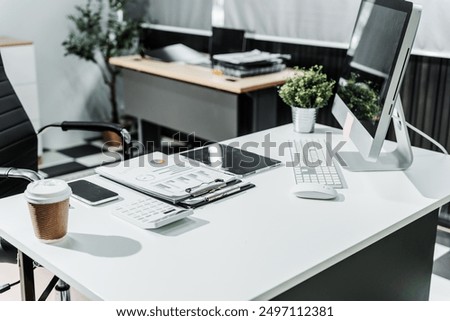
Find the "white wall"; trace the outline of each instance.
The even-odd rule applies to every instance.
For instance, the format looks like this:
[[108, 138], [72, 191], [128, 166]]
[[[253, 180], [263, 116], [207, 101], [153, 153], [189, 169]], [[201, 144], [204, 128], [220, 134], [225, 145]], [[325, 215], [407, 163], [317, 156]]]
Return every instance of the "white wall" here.
[[[26, 40], [33, 41], [35, 47], [41, 123], [42, 125], [65, 120], [106, 120], [109, 115], [109, 105], [106, 91], [99, 72], [94, 64], [82, 61], [78, 57], [72, 56], [64, 57], [64, 50], [61, 44], [65, 39], [69, 31], [70, 24], [67, 18], [68, 14], [74, 13], [74, 7], [85, 3], [85, 0], [19, 0], [0, 0], [0, 35]], [[62, 133], [56, 129], [47, 132], [40, 138], [46, 147], [57, 148], [82, 141], [89, 134], [77, 132]]]
[[308, 40], [313, 40], [336, 43], [348, 43], [350, 37], [352, 32], [359, 6], [361, 0], [342, 0], [336, 1], [322, 0], [225, 0], [225, 27], [243, 29], [250, 32], [262, 35], [277, 36], [289, 38], [298, 38]]
[[[341, 0], [337, 1], [323, 0], [225, 0], [225, 27], [243, 29], [263, 35], [276, 36], [295, 39], [296, 38], [313, 41], [317, 40], [339, 47], [346, 47], [352, 32], [361, 0]], [[450, 27], [450, 0], [408, 0], [422, 6], [422, 14], [413, 53], [421, 55], [450, 58], [450, 41], [448, 41], [448, 31]]]
[[[346, 48], [352, 32], [361, 0], [148, 0], [150, 5], [149, 9], [152, 24], [157, 24], [197, 29], [209, 29], [209, 25], [201, 21], [211, 23], [209, 15], [212, 3], [216, 4], [214, 15], [224, 20], [224, 27], [240, 29], [257, 34], [258, 39]], [[416, 39], [413, 53], [420, 55], [450, 58], [450, 43], [448, 35], [450, 28], [450, 0], [409, 0], [423, 7], [421, 20]], [[217, 25], [214, 21], [215, 26], [222, 26], [222, 22]], [[208, 1], [208, 6], [203, 2]], [[146, 0], [138, 0], [144, 3]]]
[[211, 30], [211, 21], [212, 1], [210, 0], [149, 0], [150, 22], [156, 24], [166, 25], [189, 28]]

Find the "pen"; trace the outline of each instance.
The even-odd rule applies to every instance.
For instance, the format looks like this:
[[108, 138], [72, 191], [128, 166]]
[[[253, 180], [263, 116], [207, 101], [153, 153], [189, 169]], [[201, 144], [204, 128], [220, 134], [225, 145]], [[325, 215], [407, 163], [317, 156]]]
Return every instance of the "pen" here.
[[191, 194], [191, 196], [196, 197], [209, 192], [212, 190], [219, 189], [227, 185], [223, 180], [219, 180], [208, 184], [207, 186], [203, 187], [190, 188], [185, 191]]
[[244, 188], [252, 184], [250, 183], [246, 183], [242, 184], [239, 184], [235, 185], [225, 188], [219, 190], [213, 193], [203, 196], [185, 200], [184, 202], [188, 205], [193, 205], [197, 204], [201, 202], [209, 202], [232, 194], [240, 191]]

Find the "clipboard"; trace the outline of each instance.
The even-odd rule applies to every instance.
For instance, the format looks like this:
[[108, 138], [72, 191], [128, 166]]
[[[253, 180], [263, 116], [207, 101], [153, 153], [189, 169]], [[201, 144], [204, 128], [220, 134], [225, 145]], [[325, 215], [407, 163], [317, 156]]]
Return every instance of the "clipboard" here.
[[180, 202], [183, 205], [190, 208], [194, 208], [202, 206], [220, 200], [229, 196], [234, 195], [249, 189], [250, 189], [256, 186], [249, 182], [243, 182], [240, 180], [236, 180], [218, 188], [209, 190], [208, 192], [198, 196], [194, 196], [186, 199]]
[[254, 185], [240, 180], [237, 176], [217, 171], [203, 166], [199, 166], [187, 161], [183, 161], [175, 155], [167, 155], [159, 152], [155, 152], [125, 162], [102, 166], [95, 169], [96, 173], [111, 180], [151, 196], [170, 203], [187, 207], [197, 207], [242, 191], [254, 187]]

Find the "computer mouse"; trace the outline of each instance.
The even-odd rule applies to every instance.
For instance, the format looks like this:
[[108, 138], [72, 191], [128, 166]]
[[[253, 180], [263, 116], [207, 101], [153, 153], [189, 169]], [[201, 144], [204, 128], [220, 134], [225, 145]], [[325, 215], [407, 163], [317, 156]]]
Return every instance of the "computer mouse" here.
[[316, 183], [302, 183], [296, 185], [291, 188], [291, 193], [297, 197], [301, 198], [316, 199], [320, 199], [324, 200], [336, 198], [338, 194], [334, 188], [327, 185]]

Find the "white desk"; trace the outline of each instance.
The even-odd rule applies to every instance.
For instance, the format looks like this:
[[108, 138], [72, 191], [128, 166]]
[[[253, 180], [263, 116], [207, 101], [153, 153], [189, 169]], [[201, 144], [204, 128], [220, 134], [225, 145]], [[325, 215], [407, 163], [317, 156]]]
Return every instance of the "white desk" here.
[[[293, 197], [288, 192], [294, 181], [292, 168], [281, 167], [249, 177], [256, 187], [243, 193], [195, 210], [194, 216], [155, 231], [142, 230], [110, 215], [110, 210], [115, 204], [94, 208], [72, 200], [70, 213], [68, 238], [59, 245], [42, 244], [34, 237], [25, 202], [21, 195], [0, 200], [0, 235], [28, 256], [35, 260], [92, 299], [111, 300], [250, 300], [283, 299], [395, 299], [399, 298], [427, 299], [430, 281], [435, 232], [436, 214], [426, 215], [450, 200], [450, 158], [441, 154], [414, 148], [415, 162], [407, 172], [357, 173], [343, 172], [349, 188], [339, 191], [339, 199], [332, 201], [305, 200]], [[290, 125], [237, 138], [238, 142], [262, 142], [265, 134], [270, 133], [272, 141], [280, 143], [295, 137]], [[100, 177], [91, 177], [94, 181], [119, 192], [121, 196], [131, 200], [137, 194]], [[289, 151], [280, 157], [273, 147], [270, 156], [290, 161]], [[248, 148], [263, 153], [262, 145], [258, 149]], [[413, 287], [411, 294], [404, 289]], [[354, 289], [346, 294], [347, 288]], [[323, 128], [315, 131], [324, 132]]]

